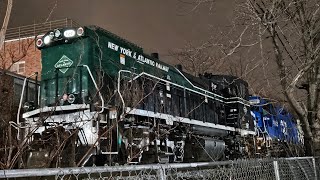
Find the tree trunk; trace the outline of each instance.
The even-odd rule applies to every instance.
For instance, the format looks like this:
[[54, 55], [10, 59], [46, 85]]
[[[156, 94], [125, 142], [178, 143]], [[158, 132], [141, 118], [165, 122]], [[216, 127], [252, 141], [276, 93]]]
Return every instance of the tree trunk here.
[[314, 122], [312, 127], [310, 128], [312, 128], [313, 136], [313, 144], [314, 154], [312, 155], [316, 156], [320, 156], [320, 123], [319, 119], [314, 119]]
[[6, 13], [4, 18], [2, 27], [0, 31], [0, 51], [2, 48], [5, 40], [5, 36], [9, 21], [11, 13], [13, 0], [8, 0], [7, 5]]
[[314, 149], [313, 144], [314, 144], [312, 139], [313, 139], [312, 137], [304, 136], [304, 140], [305, 154], [307, 156], [313, 156], [314, 152]]

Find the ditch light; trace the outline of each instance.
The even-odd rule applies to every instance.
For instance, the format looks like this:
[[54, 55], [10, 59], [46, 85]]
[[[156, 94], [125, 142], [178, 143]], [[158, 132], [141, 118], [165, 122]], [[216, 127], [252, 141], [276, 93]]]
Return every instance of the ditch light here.
[[76, 99], [76, 96], [75, 95], [71, 93], [72, 94], [63, 94], [62, 99], [61, 97], [60, 104], [63, 105], [71, 104], [75, 103]]

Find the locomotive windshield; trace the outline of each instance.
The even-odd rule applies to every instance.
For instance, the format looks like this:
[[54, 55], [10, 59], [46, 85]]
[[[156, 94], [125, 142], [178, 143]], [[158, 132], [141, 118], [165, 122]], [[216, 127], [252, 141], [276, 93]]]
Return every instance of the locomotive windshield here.
[[57, 68], [55, 71], [55, 76], [50, 79], [46, 79], [42, 81], [41, 98], [41, 104], [45, 106], [63, 105], [74, 104], [80, 104], [84, 103], [88, 95], [88, 91], [86, 87], [88, 86], [87, 81], [88, 83], [87, 76], [83, 75], [85, 71], [83, 67], [74, 67], [73, 73], [67, 76], [62, 75]]

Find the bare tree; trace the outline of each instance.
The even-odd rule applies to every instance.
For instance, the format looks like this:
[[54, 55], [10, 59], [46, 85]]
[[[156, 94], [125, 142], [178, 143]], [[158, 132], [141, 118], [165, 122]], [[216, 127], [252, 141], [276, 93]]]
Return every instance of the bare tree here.
[[[319, 110], [319, 86], [320, 80], [319, 76], [320, 22], [320, 5], [318, 0], [273, 0], [269, 1], [257, 0], [244, 0], [237, 3], [235, 18], [230, 32], [222, 36], [220, 32], [212, 32], [221, 35], [211, 39], [206, 43], [207, 52], [219, 49], [221, 53], [210, 63], [216, 64], [218, 59], [229, 60], [229, 62], [222, 64], [219, 69], [228, 72], [225, 68], [229, 69], [229, 74], [234, 74], [248, 81], [253, 94], [262, 94], [288, 103], [295, 112], [302, 123], [304, 134], [306, 151], [307, 155], [316, 155], [320, 154], [320, 125], [318, 112]], [[189, 58], [184, 57], [182, 62], [186, 65], [188, 72], [199, 71], [198, 65], [209, 60], [203, 57], [203, 45], [195, 47], [187, 48], [184, 53], [179, 53], [187, 56]], [[215, 1], [191, 1], [198, 4], [193, 4], [196, 9], [200, 4], [211, 3]], [[250, 50], [243, 59], [238, 57], [250, 48]], [[198, 49], [202, 49], [201, 56], [197, 56]], [[211, 71], [219, 72], [211, 68]], [[207, 65], [205, 70], [209, 70]], [[192, 67], [193, 63], [197, 65]], [[189, 60], [196, 60], [196, 62]]]
[[[203, 41], [200, 45], [196, 45], [190, 42], [186, 44], [185, 48], [176, 50], [171, 52], [171, 55], [177, 58], [178, 60], [186, 70], [187, 72], [191, 73], [196, 76], [200, 73], [207, 72], [212, 72], [216, 74], [223, 74], [227, 73], [233, 75], [245, 76], [257, 66], [257, 64], [249, 63], [253, 59], [244, 61], [243, 55], [251, 53], [250, 49], [245, 52], [244, 53], [243, 49], [247, 49], [257, 44], [257, 42], [252, 40], [247, 34], [248, 26], [238, 27], [236, 28], [234, 24], [232, 27], [228, 27], [221, 29], [212, 29], [212, 34], [208, 40]], [[239, 67], [236, 71], [234, 68], [230, 68], [230, 64], [238, 63], [238, 60], [242, 62], [241, 64], [236, 64], [236, 66]]]
[[[32, 38], [27, 38], [29, 39], [20, 40], [8, 43], [4, 42], [5, 49], [4, 47], [1, 51], [0, 49], [0, 67], [1, 69], [10, 70], [14, 65], [16, 63], [23, 61], [26, 57], [30, 57], [31, 54], [35, 51], [33, 46], [34, 44], [34, 39]], [[31, 74], [29, 74], [22, 74], [27, 76]]]
[[[307, 155], [320, 155], [320, 124], [318, 112], [320, 75], [319, 72], [320, 28], [320, 6], [319, 1], [313, 0], [273, 0], [269, 1], [257, 0], [247, 0], [239, 5], [239, 20], [246, 25], [251, 26], [253, 31], [256, 31], [257, 39], [259, 40], [261, 54], [265, 55], [269, 55], [271, 60], [275, 63], [278, 71], [277, 75], [284, 95], [302, 122], [303, 131], [304, 131], [306, 151]], [[300, 88], [306, 90], [306, 97], [301, 96]], [[272, 48], [272, 52], [267, 54], [268, 48]]]
[[[320, 154], [320, 125], [318, 112], [319, 108], [318, 104], [319, 100], [319, 88], [320, 80], [319, 76], [320, 22], [320, 3], [316, 0], [273, 0], [269, 1], [257, 0], [246, 0], [244, 1], [239, 1], [236, 10], [236, 17], [234, 21], [234, 27], [242, 32], [237, 36], [233, 36], [229, 34], [228, 38], [236, 40], [223, 41], [221, 42], [216, 39], [209, 44], [214, 45], [220, 44], [218, 47], [224, 47], [225, 56], [234, 54], [244, 46], [255, 49], [252, 57], [248, 56], [247, 58], [256, 60], [256, 62], [261, 62], [259, 72], [252, 73], [253, 76], [264, 75], [265, 87], [273, 91], [265, 93], [274, 97], [281, 91], [288, 103], [296, 113], [302, 123], [305, 139], [306, 153], [309, 155], [316, 155]], [[243, 67], [241, 62], [237, 68], [229, 68], [234, 72], [242, 72]], [[212, 3], [212, 1], [199, 1], [199, 3]], [[253, 92], [261, 91], [253, 88]], [[248, 75], [248, 69], [243, 72]], [[271, 68], [276, 67], [276, 72]], [[248, 83], [252, 86], [256, 83]], [[246, 31], [241, 31], [243, 27]], [[192, 58], [196, 60], [202, 58]], [[246, 46], [244, 42], [248, 42]]]
[[9, 21], [11, 13], [13, 0], [8, 0], [7, 5], [6, 13], [4, 19], [2, 27], [0, 31], [0, 51], [3, 47], [4, 41], [5, 40], [5, 36]]
[[[4, 73], [0, 74], [0, 92], [1, 101], [0, 112], [2, 115], [0, 119], [0, 129], [2, 137], [0, 139], [0, 153], [4, 155], [0, 157], [0, 169], [8, 169], [16, 167], [26, 167], [22, 160], [24, 152], [27, 152], [27, 148], [29, 145], [27, 141], [35, 130], [31, 130], [28, 134], [25, 134], [24, 138], [19, 141], [16, 137], [16, 128], [24, 128], [19, 124], [15, 124], [18, 107], [14, 100], [18, 95], [16, 90], [15, 92], [13, 78], [4, 71]], [[26, 57], [30, 56], [31, 52], [34, 48], [34, 38], [28, 38], [20, 40], [20, 33], [19, 36], [19, 41], [12, 41], [7, 43], [5, 42], [7, 29], [9, 23], [12, 7], [13, 0], [8, 0], [6, 5], [7, 5], [6, 13], [3, 20], [3, 24], [0, 33], [0, 69], [9, 70], [13, 67], [14, 64], [22, 60]], [[57, 159], [61, 153], [61, 149], [66, 145], [67, 140], [71, 139], [76, 131], [75, 131], [70, 134], [65, 134], [56, 129], [57, 139], [59, 139], [59, 143], [54, 147], [57, 151], [57, 153], [51, 155], [50, 159]], [[50, 19], [54, 11], [57, 7], [58, 1], [56, 0], [50, 12], [43, 23], [44, 26], [49, 19]], [[26, 73], [25, 75], [31, 75]]]

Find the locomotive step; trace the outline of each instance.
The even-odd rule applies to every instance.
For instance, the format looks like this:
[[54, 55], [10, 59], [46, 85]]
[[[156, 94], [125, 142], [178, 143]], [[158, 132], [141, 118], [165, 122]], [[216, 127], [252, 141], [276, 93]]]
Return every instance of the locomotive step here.
[[163, 151], [163, 155], [167, 156], [176, 155], [174, 153], [164, 152]]
[[103, 152], [102, 150], [101, 154], [106, 155], [118, 155], [118, 152]]

